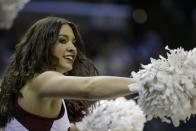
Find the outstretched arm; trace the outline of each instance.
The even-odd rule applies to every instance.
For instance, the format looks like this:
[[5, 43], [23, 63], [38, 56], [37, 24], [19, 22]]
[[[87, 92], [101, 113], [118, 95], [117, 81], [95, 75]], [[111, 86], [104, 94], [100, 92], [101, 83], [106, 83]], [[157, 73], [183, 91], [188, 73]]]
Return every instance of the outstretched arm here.
[[37, 87], [36, 90], [40, 96], [53, 97], [61, 97], [70, 99], [77, 99], [96, 100], [110, 98], [112, 98], [120, 96], [124, 96], [132, 93], [134, 93], [129, 91], [128, 86], [130, 84], [135, 83], [134, 81], [129, 78], [121, 77], [107, 76], [103, 76], [83, 77], [69, 76], [65, 76], [57, 72], [51, 71], [47, 71], [34, 78], [33, 83], [34, 83], [33, 87]]

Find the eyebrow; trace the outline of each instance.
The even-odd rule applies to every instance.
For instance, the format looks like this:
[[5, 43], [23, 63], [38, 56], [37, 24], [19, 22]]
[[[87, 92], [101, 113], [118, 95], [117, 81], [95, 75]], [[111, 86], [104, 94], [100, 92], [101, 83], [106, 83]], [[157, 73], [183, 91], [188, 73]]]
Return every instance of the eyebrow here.
[[[65, 34], [60, 34], [57, 36], [62, 36], [68, 38], [69, 38], [69, 36]], [[74, 36], [72, 40], [76, 40], [76, 38]]]

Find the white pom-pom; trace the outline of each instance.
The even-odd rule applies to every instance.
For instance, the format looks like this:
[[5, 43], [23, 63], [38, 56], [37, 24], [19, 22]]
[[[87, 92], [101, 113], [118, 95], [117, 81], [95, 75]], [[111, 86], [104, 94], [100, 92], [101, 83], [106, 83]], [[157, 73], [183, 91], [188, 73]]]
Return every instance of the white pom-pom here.
[[88, 115], [80, 122], [76, 124], [80, 131], [127, 131], [142, 131], [144, 126], [145, 120], [145, 116], [141, 110], [138, 105], [137, 106], [133, 100], [127, 100], [124, 98], [119, 98], [115, 100], [104, 100], [99, 102], [101, 103], [96, 105], [98, 106]]
[[9, 29], [12, 25], [12, 24], [18, 13], [24, 6], [29, 0], [0, 0], [0, 28], [5, 28]]
[[160, 56], [159, 60], [151, 59], [151, 63], [147, 65], [142, 65], [143, 69], [136, 73], [132, 73], [133, 78], [141, 88], [139, 91], [138, 103], [147, 116], [147, 119], [150, 120], [154, 117], [159, 117], [162, 121], [169, 122], [173, 122], [174, 126], [179, 126], [181, 120], [186, 121], [190, 116], [193, 112], [193, 106], [192, 101], [196, 96], [195, 91], [196, 93], [195, 83], [196, 85], [196, 48], [191, 51], [184, 51], [184, 49], [180, 48], [172, 50], [167, 47], [165, 48], [170, 51], [167, 54], [167, 58]]

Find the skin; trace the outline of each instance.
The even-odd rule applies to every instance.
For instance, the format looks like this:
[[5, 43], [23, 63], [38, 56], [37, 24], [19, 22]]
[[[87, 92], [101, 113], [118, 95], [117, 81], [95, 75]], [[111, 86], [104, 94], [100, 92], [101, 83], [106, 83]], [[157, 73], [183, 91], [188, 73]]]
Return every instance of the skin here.
[[191, 103], [192, 101], [191, 105], [192, 104], [191, 112], [192, 114], [196, 114], [196, 98], [195, 98], [193, 99], [192, 99]]
[[72, 123], [70, 127], [70, 131], [79, 131], [79, 130], [76, 126], [76, 125]]
[[[53, 118], [57, 117], [60, 111], [62, 103], [62, 98], [73, 99], [97, 100], [113, 98], [127, 95], [133, 93], [128, 90], [128, 85], [134, 83], [130, 78], [119, 77], [107, 76], [81, 77], [69, 76], [64, 76], [63, 73], [72, 70], [74, 61], [77, 54], [77, 50], [74, 44], [75, 38], [74, 34], [70, 26], [66, 24], [62, 26], [60, 30], [58, 39], [54, 47], [52, 54], [57, 57], [60, 63], [56, 67], [56, 71], [47, 71], [38, 75], [30, 81], [26, 83], [24, 87], [20, 91], [24, 97], [18, 98], [18, 104], [26, 111], [33, 114], [43, 117], [49, 118]], [[68, 55], [72, 57], [72, 59], [67, 59], [64, 57]]]
[[[58, 40], [55, 45], [54, 48], [53, 52], [54, 56], [56, 56], [59, 60], [59, 65], [58, 65], [56, 70], [61, 73], [62, 73], [72, 70], [72, 66], [77, 54], [77, 50], [74, 44], [75, 40], [75, 37], [73, 32], [70, 26], [66, 24], [67, 25], [63, 25], [59, 33]], [[65, 59], [64, 57], [69, 55], [73, 56], [73, 61], [68, 59]]]

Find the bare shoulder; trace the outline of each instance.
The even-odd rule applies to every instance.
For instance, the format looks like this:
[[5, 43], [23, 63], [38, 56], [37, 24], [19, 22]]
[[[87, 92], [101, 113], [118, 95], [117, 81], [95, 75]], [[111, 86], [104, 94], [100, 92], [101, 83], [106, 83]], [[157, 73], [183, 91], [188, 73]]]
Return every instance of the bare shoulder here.
[[52, 77], [63, 76], [61, 73], [54, 71], [46, 71], [36, 76], [34, 79], [43, 79]]
[[38, 83], [47, 81], [53, 79], [57, 77], [63, 77], [64, 75], [58, 72], [54, 71], [48, 71], [44, 72], [40, 74], [33, 78], [33, 82], [34, 80], [37, 84], [38, 81]]
[[[54, 71], [46, 71], [44, 72], [40, 74], [39, 74], [32, 79], [29, 84], [35, 89], [40, 87], [44, 84], [53, 80], [53, 79], [63, 77], [64, 75], [58, 72]], [[35, 87], [37, 88], [34, 88]]]

